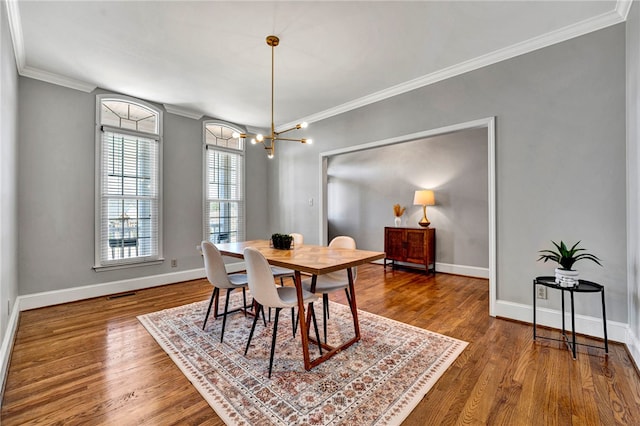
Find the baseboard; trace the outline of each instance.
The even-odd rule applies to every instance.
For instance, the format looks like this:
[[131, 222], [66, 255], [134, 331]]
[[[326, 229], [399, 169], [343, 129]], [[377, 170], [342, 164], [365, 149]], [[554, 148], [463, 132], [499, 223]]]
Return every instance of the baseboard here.
[[113, 294], [164, 285], [172, 283], [202, 278], [205, 277], [204, 268], [191, 270], [117, 281], [105, 283], [82, 286], [59, 290], [31, 294], [18, 297], [20, 311], [39, 308], [49, 306]]
[[17, 299], [14, 303], [1, 346], [0, 347], [0, 401], [3, 401], [5, 387], [12, 350], [18, 325], [19, 315], [19, 303]]
[[[533, 322], [533, 306], [500, 300], [496, 300], [496, 316], [529, 323]], [[601, 318], [582, 315], [575, 315], [576, 332], [581, 334], [598, 338], [603, 338], [603, 327]], [[560, 329], [562, 320], [561, 311], [547, 308], [537, 307], [537, 316], [536, 321], [537, 325]], [[607, 324], [608, 340], [628, 344], [628, 337], [629, 329], [628, 324], [609, 320], [608, 319]], [[570, 323], [569, 316], [567, 313], [568, 325], [570, 329]]]
[[635, 364], [637, 371], [640, 371], [640, 341], [639, 337], [634, 334], [630, 327], [628, 329], [627, 341], [627, 345], [628, 351], [632, 359]]
[[489, 279], [489, 268], [476, 267], [472, 266], [450, 264], [444, 263], [436, 262], [436, 271], [439, 272], [472, 277], [479, 278]]
[[[487, 279], [489, 278], [489, 270], [488, 268], [442, 263], [436, 262], [435, 268], [436, 272], [452, 274]], [[424, 269], [423, 265], [401, 262], [396, 262], [396, 265]], [[373, 261], [372, 263], [384, 265], [384, 260]]]

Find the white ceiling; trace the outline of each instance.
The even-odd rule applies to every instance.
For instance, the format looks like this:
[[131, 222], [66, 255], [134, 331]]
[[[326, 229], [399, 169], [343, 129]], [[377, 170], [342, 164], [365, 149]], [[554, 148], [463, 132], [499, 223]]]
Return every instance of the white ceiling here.
[[278, 35], [282, 41], [275, 51], [275, 122], [280, 126], [304, 119], [310, 122], [560, 41], [623, 21], [629, 8], [626, 1], [390, 1], [293, 1], [30, 1], [8, 0], [7, 6], [20, 74], [89, 91], [96, 86], [225, 120], [254, 127], [268, 127], [270, 122], [270, 49], [264, 41], [268, 34]]

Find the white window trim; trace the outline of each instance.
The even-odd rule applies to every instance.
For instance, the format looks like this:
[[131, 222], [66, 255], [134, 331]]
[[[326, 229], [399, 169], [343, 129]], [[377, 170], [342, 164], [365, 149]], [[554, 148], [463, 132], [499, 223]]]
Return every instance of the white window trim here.
[[[96, 96], [95, 133], [95, 178], [94, 211], [95, 216], [94, 223], [94, 264], [93, 269], [97, 272], [161, 264], [165, 260], [163, 256], [163, 110], [149, 103], [139, 99], [119, 94], [101, 94]], [[100, 261], [101, 237], [101, 189], [102, 167], [102, 151], [101, 147], [102, 141], [103, 127], [109, 130], [130, 135], [138, 135], [157, 140], [159, 144], [158, 151], [158, 234], [158, 254], [152, 258], [137, 258], [123, 260], [113, 264], [103, 265]], [[114, 127], [101, 124], [101, 105], [104, 100], [114, 100], [125, 101], [145, 107], [158, 113], [158, 134], [153, 134], [132, 131], [128, 129]]]
[[[208, 229], [209, 225], [208, 220], [205, 215], [207, 199], [207, 146], [210, 145], [206, 143], [206, 129], [207, 125], [219, 125], [227, 127], [239, 133], [246, 133], [246, 130], [232, 124], [223, 121], [215, 120], [204, 120], [202, 126], [202, 207], [201, 211], [202, 215], [202, 241], [208, 241], [209, 237]], [[228, 148], [215, 145], [211, 145], [214, 149], [241, 155], [243, 160], [242, 181], [241, 186], [243, 197], [243, 213], [241, 222], [243, 229], [243, 233], [246, 240], [246, 218], [247, 214], [246, 201], [247, 198], [246, 193], [246, 143], [244, 143], [242, 150]]]

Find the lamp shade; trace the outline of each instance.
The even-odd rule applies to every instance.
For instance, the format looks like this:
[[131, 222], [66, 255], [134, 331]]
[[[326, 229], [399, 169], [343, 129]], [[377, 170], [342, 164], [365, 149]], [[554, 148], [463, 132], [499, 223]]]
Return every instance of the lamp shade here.
[[434, 192], [431, 190], [417, 190], [415, 192], [413, 204], [416, 205], [424, 205], [422, 206], [431, 205], [435, 205], [435, 201]]

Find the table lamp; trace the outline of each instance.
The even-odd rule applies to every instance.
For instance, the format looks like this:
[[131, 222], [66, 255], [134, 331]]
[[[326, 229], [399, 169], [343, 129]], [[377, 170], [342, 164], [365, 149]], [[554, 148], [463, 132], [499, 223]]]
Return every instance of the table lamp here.
[[430, 221], [427, 219], [426, 210], [426, 205], [435, 205], [435, 201], [434, 194], [432, 190], [417, 190], [415, 192], [413, 205], [423, 205], [423, 218], [419, 221], [419, 225], [423, 227], [427, 227], [430, 225]]

